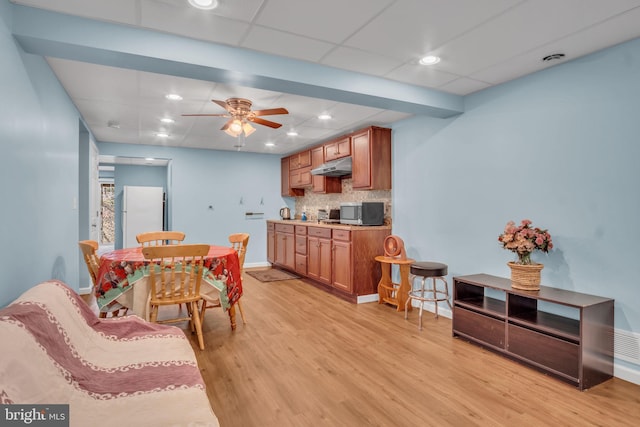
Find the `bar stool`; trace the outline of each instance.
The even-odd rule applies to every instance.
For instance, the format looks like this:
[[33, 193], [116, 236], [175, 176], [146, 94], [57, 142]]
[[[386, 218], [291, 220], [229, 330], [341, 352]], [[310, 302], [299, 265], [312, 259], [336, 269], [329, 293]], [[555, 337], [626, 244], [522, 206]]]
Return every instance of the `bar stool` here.
[[[436, 262], [417, 262], [412, 264], [410, 268], [412, 288], [405, 303], [405, 319], [408, 319], [408, 308], [413, 299], [420, 301], [419, 320], [419, 330], [422, 330], [422, 319], [423, 307], [425, 302], [433, 302], [435, 305], [435, 317], [438, 318], [438, 302], [446, 301], [451, 309], [451, 304], [449, 300], [448, 284], [445, 277], [448, 273], [448, 265]], [[421, 285], [419, 289], [413, 289], [414, 278], [421, 277]], [[444, 289], [437, 289], [437, 283], [438, 280], [444, 283]], [[432, 278], [430, 287], [425, 288], [425, 283], [428, 278]]]

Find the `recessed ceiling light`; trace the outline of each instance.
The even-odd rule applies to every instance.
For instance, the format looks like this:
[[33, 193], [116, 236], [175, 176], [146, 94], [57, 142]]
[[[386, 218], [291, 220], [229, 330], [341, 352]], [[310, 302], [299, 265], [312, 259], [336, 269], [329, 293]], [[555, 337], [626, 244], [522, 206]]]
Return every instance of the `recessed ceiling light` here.
[[323, 120], [328, 120], [332, 118], [332, 116], [328, 114], [322, 114], [318, 116], [318, 119]]
[[218, 0], [189, 0], [189, 4], [196, 8], [201, 9], [207, 10], [214, 9], [218, 6]]
[[166, 99], [170, 100], [174, 100], [178, 101], [183, 99], [180, 95], [171, 93], [173, 94], [169, 94], [165, 95]]
[[268, 142], [264, 144], [266, 147], [273, 147], [276, 145], [272, 142]]
[[286, 133], [287, 136], [298, 136], [298, 134], [295, 130], [291, 130]]
[[432, 55], [429, 55], [424, 57], [419, 60], [419, 63], [423, 65], [432, 65], [436, 64], [440, 62], [440, 57]]
[[164, 132], [160, 132], [156, 133], [156, 136], [162, 138], [168, 138], [169, 136], [169, 134]]
[[175, 121], [174, 119], [170, 118], [161, 118], [160, 121], [164, 123], [174, 123]]

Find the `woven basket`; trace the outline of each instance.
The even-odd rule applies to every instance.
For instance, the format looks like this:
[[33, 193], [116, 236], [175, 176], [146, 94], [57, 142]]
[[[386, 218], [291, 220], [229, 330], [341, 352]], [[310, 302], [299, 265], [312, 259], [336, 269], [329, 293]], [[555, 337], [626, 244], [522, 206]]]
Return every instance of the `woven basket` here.
[[509, 262], [508, 265], [511, 269], [511, 277], [512, 287], [516, 289], [527, 290], [540, 290], [541, 272], [545, 265], [541, 264], [537, 264], [525, 265]]

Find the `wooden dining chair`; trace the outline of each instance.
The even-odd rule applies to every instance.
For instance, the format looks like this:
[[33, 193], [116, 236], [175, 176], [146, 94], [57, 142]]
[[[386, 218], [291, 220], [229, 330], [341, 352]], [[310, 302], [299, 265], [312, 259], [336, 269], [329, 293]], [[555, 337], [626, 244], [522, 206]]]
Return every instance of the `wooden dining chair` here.
[[185, 233], [177, 231], [156, 231], [152, 232], [139, 233], [136, 237], [137, 241], [144, 247], [149, 246], [157, 246], [179, 244], [185, 239]]
[[[99, 245], [97, 241], [91, 240], [84, 240], [78, 242], [80, 248], [86, 265], [94, 287], [95, 289], [97, 283], [99, 268], [99, 259], [97, 252]], [[109, 313], [115, 318], [119, 315], [121, 309], [123, 315], [127, 313], [127, 308], [116, 302], [115, 302], [105, 307], [99, 312], [99, 318], [106, 318]]]
[[[198, 304], [201, 299], [200, 289], [203, 275], [204, 259], [209, 250], [209, 245], [203, 244], [185, 244], [181, 245], [149, 246], [142, 249], [143, 256], [150, 261], [149, 267], [150, 301], [150, 321], [157, 323], [171, 323], [189, 321], [191, 330], [196, 332], [200, 349], [204, 351], [204, 344]], [[177, 305], [185, 304], [187, 308], [187, 316], [158, 320], [158, 310], [160, 306]]]
[[[242, 278], [243, 269], [246, 252], [250, 236], [248, 233], [235, 233], [228, 236], [228, 239], [231, 244], [231, 247], [237, 251], [239, 260], [240, 274]], [[201, 318], [204, 319], [204, 315], [207, 308], [221, 307], [220, 300], [217, 298], [213, 298], [207, 294], [203, 294], [203, 300], [201, 310]], [[237, 303], [243, 323], [246, 324], [246, 321], [241, 302], [241, 297], [237, 302]]]

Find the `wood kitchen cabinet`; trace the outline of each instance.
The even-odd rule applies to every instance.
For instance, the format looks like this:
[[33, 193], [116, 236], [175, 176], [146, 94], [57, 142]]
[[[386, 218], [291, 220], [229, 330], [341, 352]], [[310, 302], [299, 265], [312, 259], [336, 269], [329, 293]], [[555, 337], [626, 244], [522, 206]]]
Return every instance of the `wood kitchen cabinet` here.
[[[289, 270], [309, 279], [325, 290], [350, 302], [357, 302], [359, 296], [377, 295], [377, 285], [381, 276], [381, 269], [374, 257], [384, 254], [384, 239], [391, 234], [391, 226], [356, 226], [325, 224], [311, 224], [298, 221], [269, 220], [267, 224], [274, 224], [275, 244], [275, 254], [274, 266]], [[306, 273], [304, 269], [305, 255], [306, 257]], [[306, 255], [304, 245], [306, 236]], [[290, 262], [291, 256], [295, 261]], [[288, 246], [290, 242], [295, 242]]]
[[289, 187], [293, 189], [299, 189], [311, 186], [312, 184], [311, 167], [302, 168], [290, 171], [289, 183]]
[[583, 390], [613, 377], [614, 300], [565, 290], [542, 286], [539, 291], [523, 291], [512, 288], [510, 280], [485, 274], [454, 277], [453, 316], [452, 328], [453, 335], [461, 337], [565, 381]]
[[281, 195], [285, 197], [300, 196], [304, 196], [304, 189], [300, 188], [292, 188], [290, 185], [290, 164], [289, 157], [281, 158]]
[[273, 263], [275, 262], [275, 224], [271, 222], [267, 222], [267, 258], [268, 262]]
[[307, 276], [312, 279], [316, 280], [325, 284], [331, 284], [332, 280], [332, 252], [331, 229], [327, 228], [313, 227], [308, 227], [307, 235], [308, 249], [308, 255]]
[[353, 165], [352, 176], [352, 185], [353, 189], [364, 190], [387, 190], [391, 189], [391, 129], [375, 127], [371, 127], [351, 134], [351, 141], [352, 149], [351, 153]]
[[295, 268], [296, 272], [302, 275], [307, 275], [307, 226], [295, 225]]
[[350, 231], [344, 230], [332, 230], [332, 286], [350, 294], [352, 291], [352, 287], [351, 242]]
[[324, 144], [324, 161], [326, 162], [351, 155], [351, 140], [349, 136], [345, 136], [333, 141]]
[[275, 224], [275, 263], [287, 268], [291, 270], [295, 270], [295, 248], [294, 225], [284, 224]]
[[312, 162], [311, 159], [311, 150], [306, 150], [289, 156], [289, 169], [292, 170], [303, 168], [310, 167]]
[[[330, 177], [315, 175], [312, 178], [312, 191], [315, 193], [342, 193], [342, 185], [340, 177]], [[318, 167], [324, 163], [324, 145], [311, 150], [311, 169]]]

